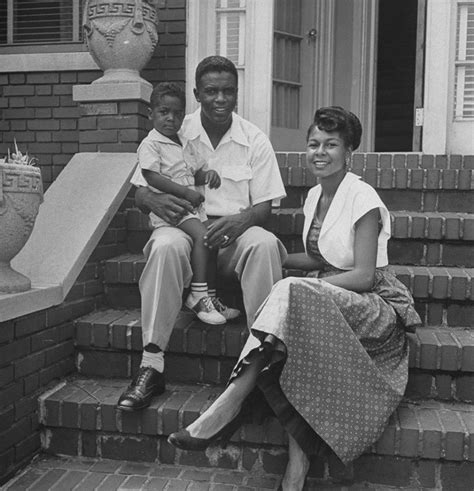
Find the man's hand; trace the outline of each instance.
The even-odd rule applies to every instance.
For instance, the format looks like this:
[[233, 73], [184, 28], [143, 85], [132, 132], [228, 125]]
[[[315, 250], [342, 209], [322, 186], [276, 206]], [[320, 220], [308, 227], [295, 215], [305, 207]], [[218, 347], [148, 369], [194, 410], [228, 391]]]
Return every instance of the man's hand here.
[[136, 189], [135, 198], [136, 205], [145, 213], [153, 212], [153, 213], [172, 225], [176, 225], [183, 217], [186, 213], [194, 211], [191, 203], [184, 199], [179, 198], [169, 194], [161, 193], [156, 193], [145, 187], [140, 187]]
[[222, 217], [217, 219], [208, 226], [208, 231], [204, 238], [205, 245], [210, 248], [217, 248], [226, 247], [231, 244], [251, 226], [253, 225], [252, 209], [247, 209], [238, 214]]
[[221, 186], [221, 180], [219, 174], [214, 170], [208, 170], [207, 172], [206, 170], [205, 182], [211, 189], [215, 189]]
[[194, 208], [195, 208], [199, 207], [201, 203], [205, 200], [204, 196], [200, 193], [194, 190], [189, 188], [186, 192], [184, 198], [192, 204]]

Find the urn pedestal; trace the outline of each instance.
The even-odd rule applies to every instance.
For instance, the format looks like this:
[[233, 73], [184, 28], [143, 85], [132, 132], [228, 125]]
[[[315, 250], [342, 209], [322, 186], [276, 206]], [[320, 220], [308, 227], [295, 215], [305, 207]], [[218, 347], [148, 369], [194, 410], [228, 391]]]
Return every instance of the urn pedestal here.
[[25, 245], [31, 233], [43, 196], [41, 173], [40, 169], [29, 165], [12, 164], [0, 163], [0, 289], [0, 293], [17, 293], [31, 289], [31, 282], [27, 277], [16, 271], [10, 266], [10, 262]]
[[96, 62], [104, 72], [103, 76], [92, 83], [95, 84], [141, 81], [150, 84], [141, 78], [139, 73], [145, 66], [152, 56], [158, 42], [157, 25], [157, 14], [154, 0], [86, 0], [84, 15], [84, 31], [89, 51]]

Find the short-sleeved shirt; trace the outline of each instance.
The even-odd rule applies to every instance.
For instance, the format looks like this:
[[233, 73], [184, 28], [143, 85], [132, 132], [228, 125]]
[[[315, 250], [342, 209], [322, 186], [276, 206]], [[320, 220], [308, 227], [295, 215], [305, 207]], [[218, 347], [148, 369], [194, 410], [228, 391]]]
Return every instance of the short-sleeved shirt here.
[[196, 159], [186, 159], [184, 154], [185, 142], [181, 146], [156, 130], [152, 129], [139, 145], [137, 152], [138, 165], [131, 180], [132, 184], [139, 186], [147, 186], [148, 184], [142, 174], [141, 170], [148, 170], [156, 172], [178, 184], [186, 186], [190, 186], [194, 185], [194, 174], [198, 168], [193, 168], [188, 161], [191, 160], [196, 163]]
[[[286, 195], [274, 151], [266, 135], [257, 127], [234, 113], [232, 115], [232, 125], [214, 150], [207, 134], [201, 124], [200, 109], [186, 117], [180, 130], [179, 135], [183, 142], [185, 163], [195, 171], [203, 167], [215, 170], [221, 178], [221, 186], [217, 189], [211, 189], [205, 186], [205, 203], [206, 213], [211, 216], [223, 216], [238, 213], [243, 209], [271, 199], [276, 205], [280, 199]], [[139, 170], [136, 170], [131, 182], [138, 187], [147, 185]]]
[[224, 216], [238, 213], [243, 209], [270, 200], [277, 202], [286, 195], [275, 154], [270, 142], [267, 137], [260, 129], [235, 113], [232, 114], [232, 125], [214, 150], [206, 132], [202, 126], [200, 109], [186, 117], [180, 131], [185, 138], [191, 160], [190, 164], [198, 169], [204, 165], [218, 173], [221, 179], [221, 186], [216, 189], [205, 188], [205, 199], [206, 213], [211, 216]]

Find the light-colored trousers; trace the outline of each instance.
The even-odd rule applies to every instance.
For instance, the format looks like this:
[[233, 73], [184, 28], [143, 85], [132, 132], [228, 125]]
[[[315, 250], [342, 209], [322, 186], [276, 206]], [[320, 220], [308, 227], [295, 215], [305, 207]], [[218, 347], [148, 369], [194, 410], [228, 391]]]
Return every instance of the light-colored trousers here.
[[[152, 342], [165, 351], [174, 325], [182, 305], [182, 291], [190, 284], [192, 277], [190, 258], [192, 239], [177, 227], [161, 227], [154, 230], [143, 251], [146, 259], [146, 264], [139, 282], [142, 306], [142, 327], [143, 347]], [[260, 227], [255, 226], [248, 229], [228, 247], [220, 249], [218, 256], [218, 273], [227, 276], [236, 276], [241, 284], [248, 325], [252, 325], [256, 311], [270, 292], [273, 285], [282, 278], [282, 264], [287, 255], [285, 247], [273, 234]]]

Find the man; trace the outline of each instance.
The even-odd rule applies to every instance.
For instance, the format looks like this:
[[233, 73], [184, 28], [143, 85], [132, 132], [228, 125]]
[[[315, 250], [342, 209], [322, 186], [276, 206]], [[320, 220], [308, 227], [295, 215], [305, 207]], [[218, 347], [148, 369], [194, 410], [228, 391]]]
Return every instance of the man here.
[[[208, 227], [206, 242], [209, 248], [219, 248], [218, 265], [220, 274], [237, 276], [241, 284], [248, 325], [252, 325], [256, 310], [269, 293], [274, 283], [281, 278], [282, 261], [286, 258], [286, 249], [275, 236], [261, 227], [270, 216], [272, 201], [286, 196], [273, 149], [267, 137], [255, 126], [234, 113], [237, 100], [237, 69], [230, 60], [219, 56], [210, 56], [201, 61], [196, 70], [194, 95], [202, 107], [186, 118], [180, 131], [188, 158], [203, 159], [210, 169], [215, 169], [222, 179], [219, 189], [205, 189], [205, 208], [209, 218], [216, 220]], [[190, 263], [191, 239], [177, 227], [162, 227], [154, 230], [143, 250], [147, 261], [139, 283], [142, 301], [142, 331], [144, 351], [139, 373], [119, 399], [118, 408], [131, 412], [148, 406], [152, 397], [165, 391], [164, 368], [164, 353], [182, 303], [182, 291], [189, 284], [192, 274]], [[193, 208], [189, 202], [171, 195], [154, 193], [147, 187], [138, 168], [131, 182], [139, 187], [136, 192], [136, 202], [142, 211], [151, 211], [171, 224], [177, 223], [183, 215]], [[214, 296], [213, 303], [223, 315], [229, 314], [218, 298]]]

